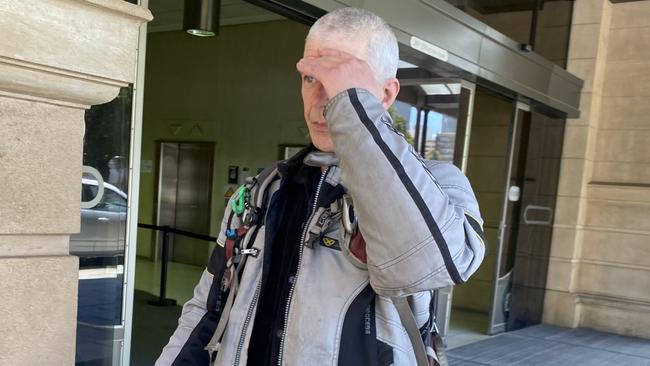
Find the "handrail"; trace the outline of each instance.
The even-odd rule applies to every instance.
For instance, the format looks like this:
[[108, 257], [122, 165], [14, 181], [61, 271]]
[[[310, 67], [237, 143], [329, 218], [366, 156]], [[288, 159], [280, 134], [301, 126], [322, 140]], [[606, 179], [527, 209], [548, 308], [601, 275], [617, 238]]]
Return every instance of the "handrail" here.
[[208, 236], [174, 228], [167, 225], [159, 226], [150, 224], [138, 223], [138, 227], [143, 228], [159, 231], [165, 231], [197, 239], [209, 241], [216, 241], [217, 239], [216, 237]]
[[149, 305], [160, 306], [176, 306], [176, 300], [166, 298], [166, 288], [169, 256], [169, 234], [171, 233], [201, 240], [212, 242], [216, 242], [217, 238], [206, 235], [199, 234], [171, 227], [167, 225], [160, 226], [156, 225], [142, 223], [138, 223], [138, 227], [158, 231], [162, 231], [163, 235], [162, 261], [160, 290], [158, 299], [148, 301]]

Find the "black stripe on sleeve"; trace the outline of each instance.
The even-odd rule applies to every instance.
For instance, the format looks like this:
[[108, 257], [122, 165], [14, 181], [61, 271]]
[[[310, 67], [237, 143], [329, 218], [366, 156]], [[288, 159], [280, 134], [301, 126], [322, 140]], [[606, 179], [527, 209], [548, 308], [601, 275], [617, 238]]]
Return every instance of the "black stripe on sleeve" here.
[[485, 234], [481, 226], [475, 218], [468, 214], [465, 214], [465, 216], [470, 225], [474, 230], [480, 237], [485, 245], [487, 242]]
[[447, 270], [454, 283], [459, 284], [464, 282], [454, 264], [446, 242], [436, 222], [422, 197], [406, 172], [400, 161], [394, 154], [382, 138], [380, 133], [375, 124], [371, 121], [359, 99], [355, 89], [349, 89], [348, 94], [351, 102], [357, 114], [361, 121], [368, 130], [378, 146], [392, 166], [422, 215], [435, 241], [442, 256]]

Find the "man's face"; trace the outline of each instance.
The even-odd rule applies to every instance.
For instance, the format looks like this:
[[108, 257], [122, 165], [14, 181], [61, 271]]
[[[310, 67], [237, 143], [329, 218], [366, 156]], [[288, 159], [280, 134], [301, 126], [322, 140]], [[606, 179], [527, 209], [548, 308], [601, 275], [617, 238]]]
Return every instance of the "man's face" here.
[[[319, 150], [326, 152], [334, 152], [333, 144], [323, 112], [324, 108], [328, 101], [328, 98], [324, 89], [320, 82], [307, 75], [301, 75], [302, 83], [301, 91], [304, 109], [304, 117], [307, 124], [312, 142]], [[318, 57], [319, 50], [328, 48], [346, 52], [365, 60], [365, 55], [366, 41], [345, 41], [340, 39], [336, 39], [328, 41], [316, 38], [307, 40], [304, 51], [303, 57], [307, 58], [312, 57]], [[376, 90], [370, 90], [376, 95], [381, 95], [382, 87], [377, 83]]]

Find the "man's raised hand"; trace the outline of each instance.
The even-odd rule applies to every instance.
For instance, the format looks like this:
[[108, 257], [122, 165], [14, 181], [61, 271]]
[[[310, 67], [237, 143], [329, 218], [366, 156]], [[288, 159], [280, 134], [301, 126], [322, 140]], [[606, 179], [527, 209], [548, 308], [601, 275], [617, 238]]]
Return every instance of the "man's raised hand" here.
[[328, 98], [331, 98], [343, 91], [352, 88], [363, 88], [375, 94], [382, 91], [378, 81], [375, 77], [373, 71], [367, 62], [343, 51], [326, 48], [318, 50], [318, 56], [302, 58], [296, 65], [297, 69], [302, 75], [311, 77], [322, 84]]

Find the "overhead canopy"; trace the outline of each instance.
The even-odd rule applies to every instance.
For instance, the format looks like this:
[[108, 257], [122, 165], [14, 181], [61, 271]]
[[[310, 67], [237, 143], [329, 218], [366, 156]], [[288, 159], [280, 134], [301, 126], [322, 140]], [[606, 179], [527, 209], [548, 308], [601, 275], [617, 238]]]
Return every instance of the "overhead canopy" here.
[[579, 116], [579, 102], [583, 81], [536, 53], [522, 51], [518, 43], [476, 19], [442, 0], [404, 0], [396, 1], [374, 0], [247, 0], [253, 3], [306, 23], [313, 22], [327, 11], [346, 6], [362, 7], [372, 11], [385, 19], [393, 28], [400, 44], [400, 58], [436, 74], [436, 77], [458, 77], [487, 86], [513, 98], [530, 102], [533, 107], [550, 114], [575, 118]]

